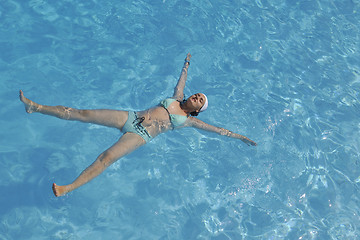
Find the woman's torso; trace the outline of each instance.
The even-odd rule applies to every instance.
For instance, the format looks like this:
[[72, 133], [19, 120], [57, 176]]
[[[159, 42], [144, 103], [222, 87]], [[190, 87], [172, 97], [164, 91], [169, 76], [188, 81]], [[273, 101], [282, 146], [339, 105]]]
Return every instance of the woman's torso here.
[[142, 124], [146, 129], [152, 137], [154, 137], [161, 133], [171, 130], [175, 127], [177, 128], [182, 126], [185, 121], [183, 121], [174, 125], [174, 122], [171, 122], [169, 114], [174, 115], [181, 116], [185, 120], [187, 117], [184, 111], [180, 108], [180, 104], [178, 101], [174, 101], [166, 107], [161, 105], [159, 105], [144, 111], [137, 112], [139, 118], [144, 117]]

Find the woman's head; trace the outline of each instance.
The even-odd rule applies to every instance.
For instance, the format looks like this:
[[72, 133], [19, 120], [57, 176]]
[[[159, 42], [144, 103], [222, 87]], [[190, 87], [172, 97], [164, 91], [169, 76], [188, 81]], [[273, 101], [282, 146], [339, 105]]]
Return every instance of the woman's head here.
[[193, 116], [196, 116], [201, 112], [206, 110], [208, 106], [208, 100], [205, 94], [201, 93], [196, 93], [188, 98], [186, 101], [187, 104], [189, 108], [191, 108], [193, 111], [189, 113]]

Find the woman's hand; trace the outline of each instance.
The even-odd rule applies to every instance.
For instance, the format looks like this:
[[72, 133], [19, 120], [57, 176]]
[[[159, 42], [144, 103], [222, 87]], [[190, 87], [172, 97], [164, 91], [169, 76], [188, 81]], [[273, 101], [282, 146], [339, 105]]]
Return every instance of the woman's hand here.
[[257, 143], [244, 136], [243, 137], [241, 140], [249, 146], [252, 145], [253, 146], [257, 146]]
[[192, 57], [190, 53], [188, 53], [185, 59], [185, 62], [182, 68], [181, 74], [177, 84], [174, 90], [173, 98], [174, 98], [180, 101], [184, 98], [184, 96], [183, 92], [187, 78], [187, 73], [190, 62], [191, 57]]
[[191, 57], [192, 57], [190, 53], [188, 53], [185, 59], [185, 61], [184, 65], [188, 67], [190, 65], [190, 61]]
[[230, 131], [224, 128], [220, 128], [206, 123], [194, 117], [189, 117], [188, 124], [187, 126], [196, 128], [211, 132], [214, 132], [220, 134], [220, 135], [229, 137], [241, 140], [246, 144], [249, 146], [251, 145], [253, 146], [257, 146], [257, 143], [244, 136]]
[[246, 144], [249, 146], [251, 145], [256, 147], [257, 143], [242, 135], [234, 133], [226, 129], [222, 128], [220, 128], [220, 135], [236, 138], [240, 139], [241, 140]]

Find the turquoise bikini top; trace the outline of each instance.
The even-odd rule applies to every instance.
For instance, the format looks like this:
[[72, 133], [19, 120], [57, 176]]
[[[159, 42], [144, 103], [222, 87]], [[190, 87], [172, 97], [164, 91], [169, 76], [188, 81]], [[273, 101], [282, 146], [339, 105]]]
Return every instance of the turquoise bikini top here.
[[184, 124], [188, 117], [186, 116], [179, 115], [175, 114], [170, 114], [167, 108], [168, 108], [171, 103], [177, 100], [172, 98], [168, 98], [166, 99], [161, 101], [160, 104], [160, 105], [166, 109], [168, 113], [170, 118], [170, 122], [171, 122], [174, 128], [177, 127], [178, 127]]

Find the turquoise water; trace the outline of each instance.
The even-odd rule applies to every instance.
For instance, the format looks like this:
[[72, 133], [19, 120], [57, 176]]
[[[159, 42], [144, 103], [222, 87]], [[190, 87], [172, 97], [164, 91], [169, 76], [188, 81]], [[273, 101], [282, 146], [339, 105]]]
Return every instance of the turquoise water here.
[[[317, 1], [266, 0], [222, 1], [169, 0], [155, 1], [86, 1], [2, 0], [0, 4], [0, 96], [2, 104], [0, 111], [0, 239], [246, 239], [250, 240], [265, 239], [360, 239], [360, 217], [359, 106], [360, 72], [359, 61], [360, 19], [360, 2], [351, 0]], [[62, 198], [54, 198], [51, 189], [51, 183], [68, 184], [102, 152], [120, 138], [117, 130], [94, 125], [66, 121], [38, 114], [26, 114], [18, 98], [18, 90], [23, 89], [27, 97], [42, 104], [69, 106], [79, 108], [98, 108], [142, 110], [155, 105], [173, 93], [187, 51], [193, 55], [185, 92], [187, 96], [200, 91], [208, 95], [210, 103], [208, 110], [198, 116], [201, 120], [245, 135], [259, 143], [256, 148], [247, 146], [240, 141], [192, 129], [171, 132], [161, 135], [145, 146], [117, 162], [95, 180]]]

